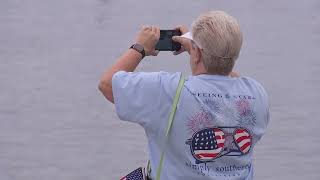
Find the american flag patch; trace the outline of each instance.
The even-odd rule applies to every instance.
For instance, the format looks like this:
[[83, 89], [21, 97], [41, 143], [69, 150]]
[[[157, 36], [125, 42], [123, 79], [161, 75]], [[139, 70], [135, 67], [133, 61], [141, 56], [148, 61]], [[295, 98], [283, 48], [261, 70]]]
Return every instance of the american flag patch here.
[[144, 168], [140, 167], [141, 168], [138, 168], [130, 173], [124, 177], [123, 177], [119, 180], [143, 180], [145, 179]]

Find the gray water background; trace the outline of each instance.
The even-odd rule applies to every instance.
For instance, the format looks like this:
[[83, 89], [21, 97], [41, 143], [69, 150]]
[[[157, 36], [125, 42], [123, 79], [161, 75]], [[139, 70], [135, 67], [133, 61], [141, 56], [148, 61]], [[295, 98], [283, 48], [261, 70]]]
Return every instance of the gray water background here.
[[[180, 24], [190, 25], [193, 19], [202, 12], [213, 9], [226, 11], [239, 19], [244, 35], [244, 42], [241, 55], [235, 68], [242, 74], [258, 79], [266, 88], [270, 96], [271, 110], [271, 122], [267, 133], [256, 147], [254, 163], [256, 179], [298, 179], [313, 180], [320, 179], [320, 142], [319, 133], [320, 121], [319, 104], [320, 80], [319, 76], [320, 64], [320, 0], [249, 0], [233, 1], [225, 0], [177, 1], [161, 0], [155, 1], [141, 0], [135, 1], [109, 0], [0, 0], [0, 180], [100, 180], [117, 179], [134, 168], [146, 162], [146, 143], [143, 130], [137, 125], [119, 121], [112, 104], [108, 103], [98, 91], [97, 86], [102, 72], [114, 62], [118, 56], [131, 45], [140, 26], [144, 24], [156, 24], [166, 30]], [[180, 71], [190, 75], [187, 54], [175, 57], [168, 53], [161, 53], [158, 57], [145, 59], [138, 69], [140, 71]]]

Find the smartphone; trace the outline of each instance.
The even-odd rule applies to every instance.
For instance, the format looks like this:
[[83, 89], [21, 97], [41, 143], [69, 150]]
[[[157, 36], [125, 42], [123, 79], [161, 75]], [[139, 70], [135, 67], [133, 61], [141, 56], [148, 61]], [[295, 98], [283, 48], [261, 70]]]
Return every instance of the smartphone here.
[[176, 51], [180, 50], [181, 46], [181, 44], [173, 41], [172, 38], [174, 36], [181, 36], [181, 32], [178, 30], [160, 30], [160, 38], [157, 44], [156, 45], [155, 49], [161, 51]]

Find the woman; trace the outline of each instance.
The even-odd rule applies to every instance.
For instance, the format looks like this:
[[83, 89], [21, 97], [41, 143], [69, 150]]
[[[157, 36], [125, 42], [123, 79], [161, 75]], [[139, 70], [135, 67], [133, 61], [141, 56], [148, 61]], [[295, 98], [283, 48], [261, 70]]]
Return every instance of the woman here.
[[253, 179], [252, 153], [255, 145], [265, 132], [269, 119], [268, 97], [264, 89], [254, 78], [242, 77], [232, 71], [242, 45], [242, 34], [236, 20], [224, 12], [218, 11], [212, 11], [200, 15], [192, 24], [191, 34], [185, 27], [178, 27], [184, 36], [173, 36], [173, 40], [182, 44], [181, 50], [173, 53], [177, 55], [185, 51], [189, 53], [192, 75], [187, 78], [183, 87], [168, 142], [164, 146], [164, 137], [169, 113], [181, 73], [155, 72], [150, 73], [142, 72], [133, 72], [144, 56], [155, 56], [159, 53], [154, 49], [161, 32], [157, 26], [144, 26], [138, 34], [135, 44], [121, 56], [113, 66], [109, 68], [102, 76], [99, 89], [108, 100], [115, 104], [118, 116], [122, 120], [138, 123], [144, 128], [147, 135], [151, 167], [151, 178], [155, 178], [162, 148], [166, 146], [164, 162], [161, 174], [161, 179], [171, 180], [180, 179], [186, 180], [207, 179]]

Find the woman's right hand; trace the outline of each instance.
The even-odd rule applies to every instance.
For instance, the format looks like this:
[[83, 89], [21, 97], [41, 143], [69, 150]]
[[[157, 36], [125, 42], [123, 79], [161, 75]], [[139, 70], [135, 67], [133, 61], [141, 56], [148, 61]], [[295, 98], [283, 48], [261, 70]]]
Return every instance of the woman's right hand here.
[[[174, 51], [173, 54], [176, 55], [180, 54], [186, 51], [188, 51], [190, 55], [190, 49], [192, 45], [191, 46], [191, 41], [185, 38], [179, 36], [175, 36], [171, 39], [174, 39], [172, 40], [181, 44], [181, 49], [177, 51]], [[177, 27], [176, 26], [175, 30], [179, 30], [180, 31], [182, 35], [188, 32], [189, 32], [187, 27], [182, 25]]]
[[139, 32], [136, 39], [136, 43], [137, 43], [143, 46], [145, 51], [145, 55], [148, 56], [157, 56], [159, 52], [158, 50], [155, 50], [156, 43], [159, 41], [160, 35], [160, 28], [156, 26], [143, 26]]

